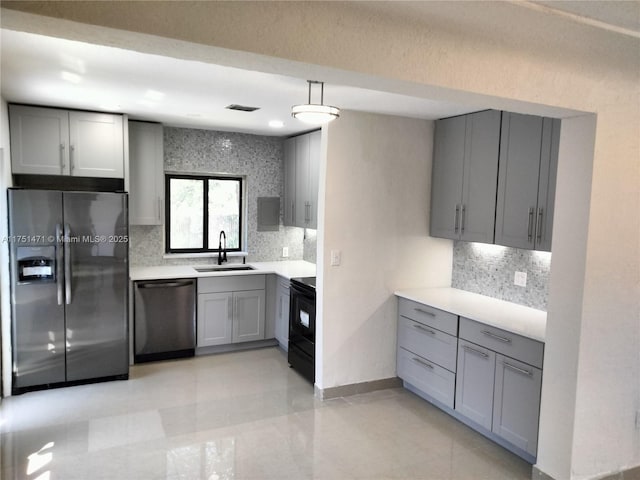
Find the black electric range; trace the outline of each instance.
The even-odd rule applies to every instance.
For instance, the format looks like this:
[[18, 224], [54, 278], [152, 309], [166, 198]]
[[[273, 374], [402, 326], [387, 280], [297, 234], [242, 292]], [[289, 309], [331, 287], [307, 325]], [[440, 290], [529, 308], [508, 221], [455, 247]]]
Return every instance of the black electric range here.
[[288, 353], [288, 361], [291, 367], [313, 383], [315, 382], [315, 341], [316, 319], [316, 277], [291, 278], [290, 289], [289, 340]]

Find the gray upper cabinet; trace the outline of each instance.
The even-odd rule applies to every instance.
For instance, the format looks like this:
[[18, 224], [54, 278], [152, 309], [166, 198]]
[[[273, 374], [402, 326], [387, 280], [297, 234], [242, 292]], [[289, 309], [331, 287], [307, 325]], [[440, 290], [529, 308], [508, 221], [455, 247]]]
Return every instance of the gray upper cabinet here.
[[145, 122], [128, 121], [129, 133], [129, 159], [130, 177], [129, 210], [130, 225], [162, 225], [164, 216], [163, 151], [163, 129], [161, 124]]
[[560, 125], [560, 120], [503, 112], [496, 214], [496, 244], [518, 248], [551, 251], [551, 243]]
[[493, 243], [494, 237], [496, 189], [500, 140], [501, 112], [490, 110], [436, 121], [432, 177], [430, 236], [477, 242]]
[[317, 212], [321, 131], [316, 131], [288, 139], [285, 143], [285, 161], [284, 222], [285, 226], [294, 226], [317, 229]]
[[76, 111], [18, 105], [9, 105], [11, 149], [12, 174], [63, 175], [90, 177], [124, 178], [124, 150], [123, 117], [118, 115]]

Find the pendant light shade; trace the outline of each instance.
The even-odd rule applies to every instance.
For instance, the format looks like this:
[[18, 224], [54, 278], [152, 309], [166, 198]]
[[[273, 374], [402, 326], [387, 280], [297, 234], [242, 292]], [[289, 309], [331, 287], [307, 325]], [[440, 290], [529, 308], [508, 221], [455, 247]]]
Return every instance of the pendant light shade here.
[[[292, 116], [307, 124], [318, 125], [327, 123], [339, 117], [340, 112], [339, 108], [323, 104], [323, 100], [324, 82], [308, 80], [308, 103], [306, 104], [296, 105], [292, 107]], [[312, 85], [320, 85], [320, 104], [311, 104], [311, 93]]]

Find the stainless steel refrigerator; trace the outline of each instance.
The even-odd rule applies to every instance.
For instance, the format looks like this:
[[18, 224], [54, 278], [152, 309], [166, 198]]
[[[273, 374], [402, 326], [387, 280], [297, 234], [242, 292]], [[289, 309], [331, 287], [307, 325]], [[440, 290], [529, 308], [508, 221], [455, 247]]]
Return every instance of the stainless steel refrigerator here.
[[127, 309], [128, 256], [127, 195], [122, 193], [69, 192], [42, 190], [8, 189], [11, 278], [13, 370], [13, 392], [18, 393], [41, 387], [69, 383], [80, 383], [96, 379], [127, 378], [129, 361]]

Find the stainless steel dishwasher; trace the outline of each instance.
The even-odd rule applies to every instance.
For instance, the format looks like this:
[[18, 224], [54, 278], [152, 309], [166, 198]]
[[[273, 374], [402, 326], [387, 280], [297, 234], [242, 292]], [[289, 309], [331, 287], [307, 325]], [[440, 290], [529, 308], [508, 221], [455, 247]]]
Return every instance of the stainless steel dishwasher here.
[[134, 296], [134, 347], [136, 363], [157, 360], [193, 356], [195, 349], [195, 330], [196, 326], [195, 309], [195, 279], [173, 279], [167, 280], [136, 281]]

